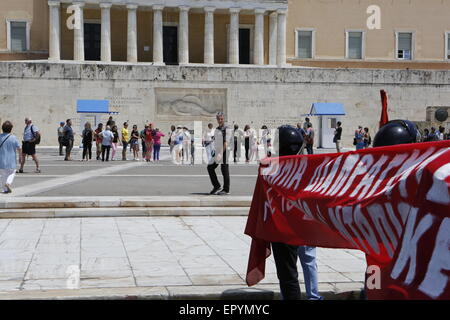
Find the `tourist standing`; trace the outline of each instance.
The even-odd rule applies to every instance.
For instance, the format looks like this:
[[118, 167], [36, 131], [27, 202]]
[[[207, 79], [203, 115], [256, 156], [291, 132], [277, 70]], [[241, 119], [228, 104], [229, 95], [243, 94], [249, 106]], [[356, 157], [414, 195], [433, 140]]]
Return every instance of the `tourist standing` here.
[[[214, 156], [214, 162], [208, 165], [207, 168], [210, 179], [213, 186], [213, 190], [209, 193], [212, 195], [228, 195], [230, 192], [230, 180], [228, 158], [228, 148], [232, 138], [233, 138], [233, 134], [231, 130], [225, 125], [225, 120], [223, 112], [219, 112], [216, 117], [218, 124], [218, 126], [215, 131], [214, 144], [215, 155]], [[221, 165], [221, 171], [223, 176], [224, 182], [222, 190], [215, 171], [219, 164]]]
[[364, 149], [365, 146], [364, 141], [364, 132], [362, 126], [358, 126], [358, 130], [355, 131], [354, 144], [356, 146], [356, 150], [359, 150]]
[[441, 126], [440, 125], [439, 130], [437, 133], [438, 138], [440, 141], [444, 140], [444, 138], [445, 128]]
[[173, 148], [175, 144], [175, 141], [174, 141], [176, 134], [176, 127], [173, 125], [171, 125], [171, 127], [170, 131], [168, 135], [169, 137], [168, 141], [169, 149], [170, 154], [172, 155]]
[[66, 124], [64, 128], [64, 133], [63, 140], [65, 143], [66, 148], [65, 153], [65, 161], [71, 161], [71, 152], [73, 147], [74, 141], [74, 132], [72, 128], [72, 124], [71, 119], [66, 119]]
[[140, 135], [142, 151], [142, 159], [145, 159], [146, 155], [146, 151], [145, 136], [145, 132], [148, 127], [148, 123], [147, 125], [146, 123], [144, 129], [140, 131]]
[[205, 150], [207, 157], [208, 164], [211, 164], [213, 160], [213, 156], [214, 146], [213, 142], [214, 140], [214, 133], [215, 131], [212, 123], [209, 123], [207, 128], [204, 134], [203, 141], [204, 147], [205, 145]]
[[[309, 129], [308, 128], [312, 127], [311, 128], [313, 127], [311, 122], [309, 118], [305, 118], [305, 122], [303, 124], [303, 129], [305, 132]], [[308, 126], [311, 125], [310, 127]]]
[[364, 148], [369, 148], [370, 144], [371, 146], [372, 140], [371, 136], [369, 132], [369, 128], [367, 127], [365, 127], [364, 130], [364, 139], [363, 137], [364, 143]]
[[182, 161], [181, 156], [182, 150], [183, 136], [183, 132], [182, 128], [179, 124], [172, 138], [174, 145], [172, 153], [172, 159], [175, 164], [180, 165]]
[[96, 140], [96, 160], [100, 160], [100, 158], [102, 151], [102, 139], [100, 134], [103, 130], [103, 124], [101, 123], [99, 123], [97, 128], [94, 132], [95, 142]]
[[153, 126], [152, 124], [148, 124], [147, 128], [145, 130], [144, 135], [146, 151], [145, 155], [145, 159], [147, 162], [151, 162], [154, 145], [154, 133]]
[[156, 127], [155, 132], [153, 139], [154, 143], [153, 148], [153, 158], [155, 162], [158, 161], [160, 161], [160, 157], [161, 141], [161, 137], [162, 137], [166, 136], [157, 128]]
[[112, 128], [115, 124], [115, 121], [114, 121], [112, 116], [110, 116], [106, 124], [108, 126], [112, 129]]
[[245, 125], [244, 130], [244, 139], [245, 153], [246, 163], [249, 163], [250, 159], [250, 134], [251, 134], [249, 125]]
[[270, 156], [270, 150], [269, 152], [271, 145], [271, 135], [270, 131], [266, 125], [263, 125], [261, 129], [262, 130], [261, 139], [260, 143], [263, 145], [264, 151], [264, 156], [266, 157]]
[[313, 127], [312, 129], [312, 125], [309, 121], [309, 123], [307, 123], [307, 127], [305, 139], [306, 141], [306, 149], [308, 154], [313, 154], [313, 149], [315, 134]]
[[430, 132], [428, 141], [438, 141], [439, 139], [438, 135], [436, 131], [436, 128], [435, 127], [431, 127], [431, 131]]
[[112, 161], [116, 160], [114, 159], [117, 151], [119, 140], [119, 134], [118, 129], [116, 125], [113, 125], [111, 131], [112, 132], [114, 137], [112, 143], [112, 150], [111, 161]]
[[15, 136], [11, 134], [13, 127], [12, 123], [9, 121], [5, 121], [2, 125], [2, 130], [3, 132], [0, 136], [0, 187], [2, 188], [2, 192], [6, 194], [12, 192], [12, 184], [15, 176], [17, 165], [17, 152], [21, 153], [20, 145], [19, 142]]
[[123, 125], [123, 127], [121, 133], [121, 139], [123, 148], [122, 151], [122, 161], [126, 161], [127, 160], [126, 156], [128, 144], [130, 140], [130, 137], [128, 128], [128, 124], [126, 121]]
[[183, 127], [183, 141], [182, 145], [183, 151], [183, 163], [187, 163], [186, 164], [190, 163], [190, 158], [191, 150], [190, 145], [191, 147], [191, 135], [188, 128], [187, 127]]
[[341, 146], [342, 128], [341, 126], [343, 124], [339, 121], [337, 122], [337, 126], [335, 129], [333, 141], [336, 145], [337, 154], [341, 152], [342, 144]]
[[244, 131], [241, 129], [239, 127], [236, 123], [234, 126], [234, 140], [233, 153], [234, 163], [238, 163], [241, 157], [242, 142], [243, 140], [244, 135]]
[[105, 160], [105, 152], [106, 154], [106, 159], [107, 163], [109, 160], [110, 152], [112, 144], [113, 138], [114, 140], [114, 135], [111, 131], [111, 128], [108, 126], [106, 126], [106, 129], [102, 132], [100, 134], [102, 138], [102, 162], [104, 162]]
[[133, 157], [134, 161], [139, 161], [139, 132], [137, 126], [138, 125], [133, 125], [133, 128], [131, 133], [130, 144], [131, 148], [133, 151]]
[[65, 155], [63, 153], [63, 142], [64, 130], [65, 122], [60, 122], [60, 125], [57, 130], [58, 137], [59, 149], [59, 155], [61, 156]]
[[81, 136], [82, 136], [83, 151], [82, 160], [83, 162], [84, 160], [88, 161], [92, 159], [92, 145], [94, 134], [93, 130], [92, 130], [90, 122], [86, 122]]
[[430, 134], [428, 129], [426, 127], [424, 130], [424, 133], [422, 137], [422, 142], [426, 142], [430, 141], [429, 138], [429, 134]]
[[22, 151], [20, 159], [20, 166], [19, 173], [23, 173], [23, 169], [25, 164], [27, 155], [31, 156], [35, 163], [36, 167], [35, 173], [41, 173], [35, 147], [38, 141], [40, 141], [40, 133], [38, 128], [32, 124], [32, 118], [25, 118], [25, 122], [26, 126], [24, 129], [23, 136]]
[[250, 127], [250, 162], [259, 160], [259, 152], [258, 148], [259, 142], [257, 131], [252, 127]]
[[303, 143], [300, 149], [299, 154], [304, 154], [304, 151], [306, 147], [306, 131], [299, 122], [298, 124], [297, 122], [297, 130], [303, 138]]

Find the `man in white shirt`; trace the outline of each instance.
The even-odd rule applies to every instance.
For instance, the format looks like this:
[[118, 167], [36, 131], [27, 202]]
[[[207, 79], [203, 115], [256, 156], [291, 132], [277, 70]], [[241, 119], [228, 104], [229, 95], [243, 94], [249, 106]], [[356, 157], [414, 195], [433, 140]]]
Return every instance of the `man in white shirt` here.
[[114, 139], [114, 134], [109, 130], [112, 129], [108, 126], [106, 126], [106, 129], [100, 133], [100, 135], [102, 138], [102, 162], [104, 162], [105, 160], [105, 151], [106, 153], [106, 160], [108, 162], [113, 139]]
[[34, 161], [36, 165], [35, 173], [40, 173], [41, 171], [39, 167], [39, 163], [38, 159], [36, 155], [36, 149], [35, 151], [36, 142], [40, 135], [39, 129], [32, 123], [32, 119], [27, 117], [25, 121], [26, 126], [24, 130], [23, 137], [22, 149], [19, 173], [23, 173], [23, 169], [25, 164], [26, 158], [27, 155], [31, 156]]

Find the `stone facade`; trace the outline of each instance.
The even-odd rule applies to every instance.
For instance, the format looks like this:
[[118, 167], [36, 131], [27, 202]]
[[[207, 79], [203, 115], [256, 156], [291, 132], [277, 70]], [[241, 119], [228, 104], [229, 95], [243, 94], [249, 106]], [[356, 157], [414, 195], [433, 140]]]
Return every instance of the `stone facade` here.
[[[450, 102], [450, 71], [343, 69], [326, 69], [231, 67], [166, 66], [81, 63], [31, 63], [1, 62], [0, 67], [0, 121], [11, 120], [15, 124], [14, 133], [20, 136], [25, 116], [30, 116], [43, 132], [42, 145], [57, 145], [56, 129], [59, 122], [70, 118], [75, 119], [77, 132], [79, 127], [80, 115], [75, 112], [77, 99], [108, 99], [112, 110], [120, 114], [114, 117], [119, 125], [127, 120], [141, 129], [146, 121], [155, 122], [156, 126], [166, 133], [171, 124], [180, 124], [193, 128], [193, 119], [203, 120], [205, 128], [208, 121], [214, 121], [213, 113], [223, 107], [230, 124], [237, 123], [242, 127], [247, 123], [259, 128], [263, 124], [273, 127], [285, 123], [295, 124], [307, 114], [314, 102], [342, 102], [348, 115], [342, 118], [344, 146], [351, 146], [354, 129], [359, 124], [370, 128], [372, 134], [376, 131], [380, 115], [380, 89], [386, 90], [389, 97], [389, 115], [391, 119], [402, 118], [417, 121], [426, 121], [426, 108], [430, 106], [448, 106]], [[182, 99], [182, 105], [177, 105], [178, 114], [166, 105]]]

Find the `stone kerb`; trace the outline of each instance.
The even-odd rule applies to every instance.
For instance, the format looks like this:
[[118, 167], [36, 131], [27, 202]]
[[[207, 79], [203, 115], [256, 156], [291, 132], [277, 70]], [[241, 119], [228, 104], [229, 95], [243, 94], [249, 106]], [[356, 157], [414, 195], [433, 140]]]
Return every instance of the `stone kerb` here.
[[23, 62], [0, 62], [0, 78], [17, 79], [43, 79], [108, 80], [159, 81], [185, 81], [230, 83], [237, 82], [286, 83], [314, 83], [323, 84], [327, 83], [366, 84], [380, 85], [384, 84], [415, 85], [450, 85], [450, 71], [430, 70], [390, 70], [368, 69], [327, 69], [285, 68], [271, 68], [208, 66], [161, 66], [145, 65], [107, 64], [85, 63], [81, 64], [75, 63]]

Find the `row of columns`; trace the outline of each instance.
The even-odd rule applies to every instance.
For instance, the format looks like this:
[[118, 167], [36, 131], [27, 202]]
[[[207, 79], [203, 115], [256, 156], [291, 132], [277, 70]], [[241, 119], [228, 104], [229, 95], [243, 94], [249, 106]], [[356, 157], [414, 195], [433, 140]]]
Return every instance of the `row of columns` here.
[[[269, 37], [269, 64], [281, 66], [286, 65], [286, 16], [287, 10], [283, 9], [270, 14]], [[49, 60], [60, 60], [60, 1], [48, 1], [50, 12], [50, 33]], [[180, 6], [179, 11], [178, 51], [179, 64], [189, 64], [189, 6]], [[101, 62], [111, 62], [111, 20], [110, 11], [112, 3], [100, 3], [101, 13]], [[163, 64], [163, 5], [153, 5], [153, 63], [158, 64]], [[127, 56], [127, 62], [136, 63], [138, 59], [137, 44], [137, 5], [131, 4], [126, 6], [128, 11]], [[230, 64], [239, 64], [239, 20], [240, 8], [230, 8], [229, 43], [228, 55]], [[255, 9], [255, 23], [253, 64], [258, 65], [264, 65], [264, 19], [265, 9]], [[205, 7], [204, 64], [214, 64], [214, 7]], [[84, 29], [83, 2], [73, 2], [79, 9], [79, 28], [74, 28], [74, 61], [84, 61]]]

